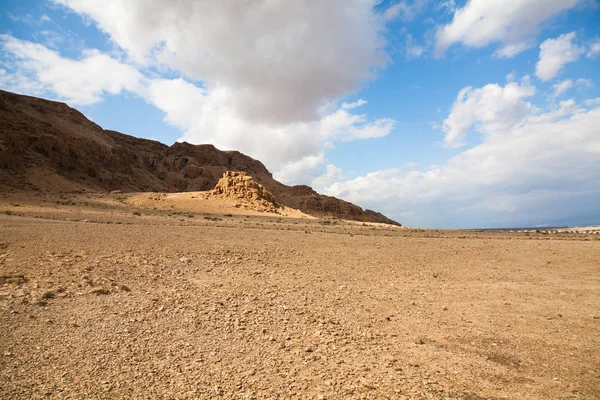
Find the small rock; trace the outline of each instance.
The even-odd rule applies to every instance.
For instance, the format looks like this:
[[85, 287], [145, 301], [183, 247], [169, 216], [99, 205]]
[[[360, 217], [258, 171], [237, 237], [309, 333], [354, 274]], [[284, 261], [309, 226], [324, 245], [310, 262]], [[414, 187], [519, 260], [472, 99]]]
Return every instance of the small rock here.
[[97, 286], [92, 288], [88, 291], [89, 294], [102, 295], [106, 295], [110, 293], [109, 290], [108, 290], [101, 286]]
[[41, 296], [42, 299], [51, 299], [55, 297], [55, 293], [53, 291], [49, 290], [48, 291], [44, 291]]
[[360, 379], [361, 385], [365, 388], [371, 390], [375, 390], [376, 388], [376, 386], [368, 380], [364, 377]]

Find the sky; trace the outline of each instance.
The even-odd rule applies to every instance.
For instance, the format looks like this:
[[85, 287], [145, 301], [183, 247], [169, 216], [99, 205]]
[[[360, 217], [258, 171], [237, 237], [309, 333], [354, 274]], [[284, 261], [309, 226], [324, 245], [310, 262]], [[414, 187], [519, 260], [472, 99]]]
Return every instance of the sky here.
[[407, 226], [450, 228], [526, 227], [600, 224], [600, 4], [595, 0], [384, 0], [222, 0], [218, 1], [156, 0], [3, 0], [0, 4], [0, 89], [66, 102], [104, 128], [169, 144], [181, 141], [197, 144], [210, 143], [223, 150], [238, 150], [263, 162], [278, 180], [287, 184], [309, 184], [318, 191], [381, 212]]

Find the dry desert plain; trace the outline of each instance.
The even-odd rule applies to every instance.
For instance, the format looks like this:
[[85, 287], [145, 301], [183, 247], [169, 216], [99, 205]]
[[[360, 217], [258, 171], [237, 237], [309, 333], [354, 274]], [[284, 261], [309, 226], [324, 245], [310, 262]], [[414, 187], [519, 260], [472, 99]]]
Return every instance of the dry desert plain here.
[[600, 398], [600, 234], [425, 230], [309, 217], [289, 209], [278, 215], [237, 208], [228, 203], [191, 194], [81, 194], [2, 193], [0, 201], [0, 399], [212, 399], [293, 398], [306, 399], [595, 399]]

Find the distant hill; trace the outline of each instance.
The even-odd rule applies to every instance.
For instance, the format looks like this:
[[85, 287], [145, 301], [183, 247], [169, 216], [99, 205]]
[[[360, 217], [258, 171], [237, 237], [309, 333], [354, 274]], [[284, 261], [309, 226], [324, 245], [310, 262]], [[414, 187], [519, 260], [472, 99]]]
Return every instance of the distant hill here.
[[288, 186], [276, 181], [262, 163], [237, 151], [222, 151], [209, 144], [195, 145], [183, 142], [168, 146], [156, 141], [137, 138], [117, 132], [104, 129], [86, 118], [83, 114], [63, 103], [0, 91], [0, 188], [54, 192], [69, 192], [85, 190], [103, 191], [120, 190], [124, 192], [155, 191], [161, 192], [205, 191], [213, 188], [226, 170], [246, 172], [270, 191], [282, 205], [298, 209], [308, 214], [321, 217], [328, 216], [367, 222], [378, 222], [396, 225], [400, 224], [375, 211], [365, 210], [351, 203], [329, 196], [319, 194], [307, 186]]

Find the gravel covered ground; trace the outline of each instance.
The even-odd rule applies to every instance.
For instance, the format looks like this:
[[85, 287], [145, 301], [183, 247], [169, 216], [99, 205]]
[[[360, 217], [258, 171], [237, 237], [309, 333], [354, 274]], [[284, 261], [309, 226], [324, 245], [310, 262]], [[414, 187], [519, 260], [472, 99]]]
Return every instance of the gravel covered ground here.
[[89, 196], [15, 200], [14, 196], [0, 204], [0, 324], [0, 399], [68, 398], [72, 399], [279, 398], [343, 399], [347, 398], [486, 399], [597, 399], [600, 395], [600, 240], [594, 235], [421, 230], [273, 216], [212, 215], [155, 209], [134, 209], [113, 197]]

